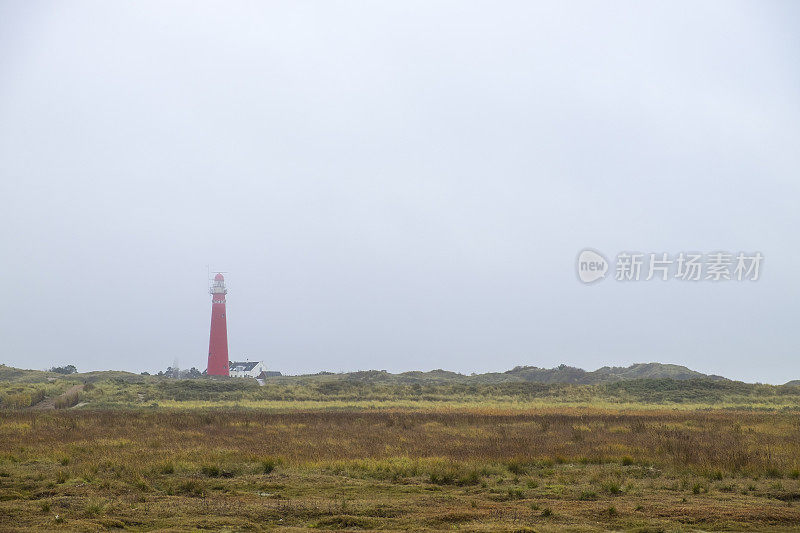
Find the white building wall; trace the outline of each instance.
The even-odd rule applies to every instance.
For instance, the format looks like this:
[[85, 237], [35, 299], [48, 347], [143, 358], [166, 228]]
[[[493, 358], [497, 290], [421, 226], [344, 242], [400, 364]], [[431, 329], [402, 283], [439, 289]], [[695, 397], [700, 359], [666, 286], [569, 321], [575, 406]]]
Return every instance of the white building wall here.
[[266, 370], [265, 365], [260, 361], [252, 370], [246, 371], [238, 371], [230, 370], [230, 377], [250, 377], [255, 378], [259, 376], [262, 372]]

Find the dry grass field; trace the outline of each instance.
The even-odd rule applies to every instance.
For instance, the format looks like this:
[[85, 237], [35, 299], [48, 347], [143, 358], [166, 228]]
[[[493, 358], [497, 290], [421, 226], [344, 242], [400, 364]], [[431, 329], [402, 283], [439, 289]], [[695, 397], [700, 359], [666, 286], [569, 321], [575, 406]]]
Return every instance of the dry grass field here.
[[0, 411], [0, 529], [9, 531], [133, 529], [210, 530], [318, 529], [337, 530], [594, 531], [800, 530], [800, 414], [782, 411], [678, 410], [632, 410], [561, 407], [507, 410], [471, 407], [455, 408], [267, 412], [259, 410], [184, 409]]

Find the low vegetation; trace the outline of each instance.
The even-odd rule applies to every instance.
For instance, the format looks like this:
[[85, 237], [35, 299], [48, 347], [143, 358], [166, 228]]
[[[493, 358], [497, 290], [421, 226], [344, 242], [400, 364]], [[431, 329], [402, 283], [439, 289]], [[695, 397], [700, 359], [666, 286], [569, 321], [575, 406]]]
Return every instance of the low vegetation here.
[[115, 372], [63, 374], [0, 368], [0, 530], [96, 529], [257, 530], [277, 528], [345, 530], [464, 529], [474, 531], [587, 531], [800, 530], [800, 387], [746, 384], [712, 377], [631, 379], [588, 384], [482, 379], [436, 372], [395, 375], [378, 372], [270, 378], [263, 387], [253, 380], [208, 378], [182, 379]]
[[[577, 406], [641, 408], [652, 407], [779, 410], [796, 409], [800, 403], [800, 386], [752, 384], [705, 376], [685, 379], [659, 378], [626, 379], [594, 384], [553, 383], [519, 380], [498, 380], [496, 373], [471, 376], [441, 372], [393, 374], [376, 371], [345, 374], [328, 374], [270, 377], [262, 387], [255, 380], [205, 377], [190, 379], [172, 379], [166, 376], [149, 376], [119, 372], [96, 372], [67, 375], [12, 369], [0, 365], [0, 408], [23, 409], [62, 394], [73, 385], [84, 385], [83, 392], [58, 400], [58, 407], [71, 407], [78, 404], [88, 409], [176, 407], [188, 408], [231, 407], [280, 410], [289, 408], [360, 409], [388, 408], [423, 409], [447, 406], [486, 406], [523, 409], [547, 406]], [[510, 372], [518, 377], [530, 371], [525, 366]], [[653, 374], [653, 368], [649, 366], [639, 373]]]
[[665, 410], [628, 411], [561, 407], [525, 412], [487, 408], [358, 412], [223, 410], [10, 410], [0, 413], [0, 529], [45, 529], [152, 528], [260, 530], [280, 526], [323, 529], [385, 529], [554, 530], [563, 528], [648, 530], [791, 529], [800, 523], [800, 418], [796, 413]]
[[57, 381], [52, 383], [30, 383], [20, 382], [4, 383], [0, 382], [0, 409], [22, 409], [31, 407], [41, 402], [47, 398], [56, 396], [62, 394], [71, 384], [65, 381]]

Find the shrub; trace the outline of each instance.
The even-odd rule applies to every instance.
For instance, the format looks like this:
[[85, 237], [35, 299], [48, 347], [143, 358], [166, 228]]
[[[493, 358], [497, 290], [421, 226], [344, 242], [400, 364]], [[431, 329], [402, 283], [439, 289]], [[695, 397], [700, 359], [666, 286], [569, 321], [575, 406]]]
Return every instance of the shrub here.
[[206, 492], [205, 487], [200, 481], [194, 479], [190, 479], [179, 484], [175, 491], [178, 494], [188, 495], [189, 496], [200, 497], [204, 496]]
[[506, 465], [510, 473], [521, 475], [527, 473], [527, 465], [523, 461], [519, 460], [511, 460]]
[[476, 470], [470, 470], [459, 478], [458, 483], [460, 485], [474, 485], [479, 483], [481, 479], [481, 474]]
[[50, 372], [68, 375], [70, 374], [77, 373], [77, 370], [75, 366], [70, 364], [62, 367], [51, 367]]
[[429, 482], [438, 485], [472, 485], [480, 483], [482, 475], [487, 471], [476, 469], [468, 469], [457, 463], [445, 462], [436, 461], [428, 467]]
[[207, 477], [219, 477], [221, 474], [221, 469], [216, 465], [203, 465], [201, 469], [202, 473]]
[[525, 495], [523, 490], [516, 488], [509, 488], [508, 491], [508, 498], [509, 500], [520, 499], [524, 499]]
[[54, 405], [56, 409], [62, 409], [69, 408], [74, 406], [80, 402], [82, 396], [80, 392], [74, 392], [72, 393], [63, 395], [56, 398]]
[[91, 501], [86, 504], [85, 513], [87, 517], [93, 517], [97, 516], [103, 512], [104, 508], [104, 504], [100, 502], [95, 501]]
[[261, 465], [263, 474], [269, 474], [274, 471], [278, 463], [272, 458], [262, 460]]
[[44, 399], [46, 395], [45, 389], [34, 387], [27, 390], [16, 389], [17, 392], [6, 393], [0, 396], [0, 406], [12, 409], [22, 409], [30, 407], [38, 403]]
[[618, 495], [622, 493], [622, 489], [619, 483], [612, 481], [607, 482], [603, 483], [602, 487], [605, 492], [612, 495]]
[[446, 472], [429, 472], [429, 481], [431, 484], [442, 485], [446, 485], [455, 484], [456, 476], [454, 472], [450, 471]]

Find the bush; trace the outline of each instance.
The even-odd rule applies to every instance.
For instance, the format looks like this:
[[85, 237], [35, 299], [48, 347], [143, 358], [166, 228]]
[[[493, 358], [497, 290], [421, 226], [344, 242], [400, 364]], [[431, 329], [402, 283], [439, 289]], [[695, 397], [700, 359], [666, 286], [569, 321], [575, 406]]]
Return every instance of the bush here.
[[603, 490], [609, 494], [614, 495], [618, 495], [622, 493], [621, 487], [619, 483], [611, 481], [602, 484]]
[[521, 475], [527, 473], [527, 465], [523, 461], [517, 460], [512, 460], [507, 463], [507, 467], [510, 473]]
[[201, 497], [205, 496], [206, 492], [205, 486], [198, 480], [191, 479], [186, 481], [179, 484], [176, 488], [175, 492], [179, 494], [196, 497]]
[[46, 396], [46, 390], [36, 385], [25, 387], [16, 387], [9, 392], [0, 395], [0, 407], [12, 409], [22, 409], [30, 407], [42, 401]]
[[78, 404], [81, 400], [82, 396], [80, 392], [75, 392], [63, 395], [57, 398], [56, 399], [54, 405], [56, 409], [63, 409], [72, 407]]
[[262, 470], [263, 474], [270, 474], [274, 470], [278, 463], [273, 459], [266, 459], [261, 462]]
[[510, 500], [521, 499], [525, 499], [525, 494], [523, 490], [516, 488], [509, 488], [507, 492], [509, 501]]
[[255, 380], [237, 379], [224, 380], [208, 379], [197, 379], [195, 380], [174, 380], [164, 381], [157, 384], [155, 400], [168, 399], [176, 401], [239, 401], [245, 398], [248, 393], [253, 393], [259, 391], [259, 385]]
[[61, 367], [51, 367], [50, 372], [68, 375], [71, 374], [77, 373], [77, 368], [73, 365], [68, 365]]
[[221, 469], [216, 465], [203, 465], [201, 469], [202, 473], [207, 477], [219, 477], [221, 474]]
[[461, 486], [470, 485], [474, 485], [480, 483], [482, 473], [480, 470], [465, 468], [455, 463], [440, 463], [431, 465], [428, 474], [430, 483], [438, 485], [457, 485]]
[[87, 517], [94, 517], [99, 515], [103, 513], [104, 508], [104, 504], [100, 502], [95, 501], [91, 501], [86, 504], [85, 513]]

